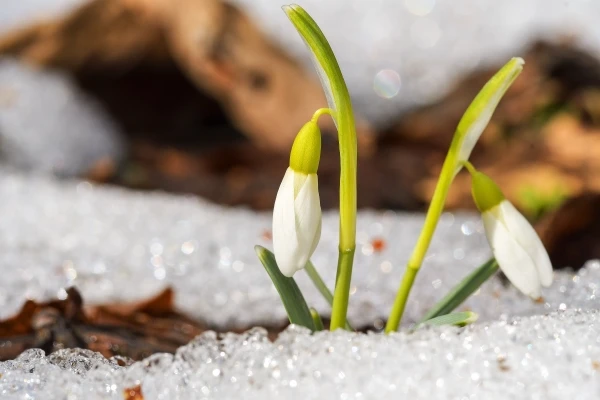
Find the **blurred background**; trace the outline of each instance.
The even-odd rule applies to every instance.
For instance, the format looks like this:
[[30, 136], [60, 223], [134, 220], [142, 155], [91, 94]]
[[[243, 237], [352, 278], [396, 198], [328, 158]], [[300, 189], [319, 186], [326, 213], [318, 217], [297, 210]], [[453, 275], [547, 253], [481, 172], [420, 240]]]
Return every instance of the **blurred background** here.
[[[287, 164], [290, 145], [297, 131], [325, 101], [307, 50], [280, 8], [286, 1], [262, 0], [18, 0], [0, 5], [0, 163], [32, 173], [50, 174], [59, 179], [78, 178], [137, 189], [195, 194], [220, 204], [270, 210]], [[300, 4], [311, 13], [331, 42], [349, 86], [358, 119], [359, 145], [359, 208], [424, 211], [454, 131], [464, 110], [488, 78], [513, 55], [525, 58], [525, 70], [506, 95], [472, 155], [473, 164], [493, 177], [511, 200], [535, 223], [557, 265], [581, 265], [588, 259], [600, 257], [600, 27], [600, 4], [591, 0], [543, 0], [490, 2], [486, 0], [426, 0], [328, 1], [306, 0]], [[323, 119], [324, 143], [319, 174], [323, 209], [337, 208], [338, 169], [337, 137], [332, 122]], [[468, 175], [459, 174], [447, 202], [449, 209], [473, 209]]]

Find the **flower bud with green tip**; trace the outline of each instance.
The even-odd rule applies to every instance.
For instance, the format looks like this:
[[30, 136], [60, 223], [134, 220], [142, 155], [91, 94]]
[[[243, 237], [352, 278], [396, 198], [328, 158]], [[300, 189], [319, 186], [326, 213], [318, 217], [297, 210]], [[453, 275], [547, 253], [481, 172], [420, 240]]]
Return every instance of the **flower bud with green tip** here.
[[321, 230], [321, 210], [318, 185], [317, 171], [320, 159], [321, 147], [321, 133], [314, 118], [302, 127], [293, 144], [290, 156], [290, 165], [285, 174], [276, 197], [273, 215], [273, 240], [275, 259], [283, 275], [290, 277], [297, 271], [304, 268], [314, 251], [320, 238]]
[[552, 282], [552, 266], [548, 254], [535, 230], [522, 214], [505, 198], [497, 184], [488, 176], [478, 171], [469, 163], [465, 164], [472, 176], [472, 194], [475, 202], [481, 214], [487, 238], [500, 268], [517, 289], [532, 298], [537, 299], [541, 297], [541, 286], [548, 287]]

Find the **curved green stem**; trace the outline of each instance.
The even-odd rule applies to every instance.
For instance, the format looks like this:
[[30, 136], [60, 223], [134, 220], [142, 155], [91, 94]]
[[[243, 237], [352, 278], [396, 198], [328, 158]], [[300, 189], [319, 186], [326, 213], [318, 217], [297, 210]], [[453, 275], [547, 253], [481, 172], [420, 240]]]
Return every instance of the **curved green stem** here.
[[328, 108], [320, 108], [314, 112], [312, 118], [310, 119], [314, 122], [317, 122], [319, 117], [320, 117], [323, 115], [328, 115], [332, 116], [333, 119], [334, 115], [334, 111], [332, 109]]
[[455, 175], [456, 163], [456, 157], [451, 147], [443, 165], [441, 173], [435, 189], [433, 197], [426, 215], [425, 222], [416, 245], [410, 258], [398, 291], [389, 317], [384, 332], [389, 333], [397, 330], [400, 324], [413, 283], [422, 264], [444, 207], [445, 201], [451, 184]]
[[355, 246], [357, 199], [356, 179], [357, 163], [357, 139], [353, 112], [349, 93], [333, 51], [323, 33], [311, 16], [301, 7], [296, 4], [282, 7], [288, 17], [304, 40], [311, 52], [331, 109], [338, 131], [341, 171], [340, 176], [340, 228], [339, 251], [337, 278], [334, 293], [330, 329], [334, 330], [345, 326]]
[[384, 332], [389, 333], [398, 329], [412, 285], [421, 266], [443, 209], [450, 186], [455, 176], [463, 166], [474, 169], [468, 160], [472, 150], [491, 117], [500, 100], [506, 91], [522, 70], [524, 62], [521, 58], [513, 58], [498, 71], [484, 86], [467, 109], [459, 122], [457, 129], [454, 135], [437, 184], [435, 190], [433, 198], [427, 213], [424, 225], [409, 261]]

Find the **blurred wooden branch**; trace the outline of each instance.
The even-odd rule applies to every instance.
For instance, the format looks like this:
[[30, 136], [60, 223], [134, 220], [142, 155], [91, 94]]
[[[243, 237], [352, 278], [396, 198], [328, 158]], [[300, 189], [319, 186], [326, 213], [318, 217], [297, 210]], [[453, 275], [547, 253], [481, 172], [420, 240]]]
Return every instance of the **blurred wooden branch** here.
[[[202, 91], [219, 102], [235, 126], [260, 146], [277, 150], [287, 150], [299, 128], [307, 121], [316, 109], [326, 104], [323, 92], [317, 80], [266, 38], [252, 21], [236, 7], [218, 0], [94, 0], [62, 18], [36, 24], [0, 37], [0, 54], [14, 56], [34, 65], [61, 68], [75, 72], [99, 70], [105, 68], [125, 70], [141, 62], [162, 63], [175, 61], [188, 78]], [[359, 125], [359, 133], [364, 149], [370, 144], [370, 127], [362, 121]], [[322, 128], [326, 131], [334, 132], [332, 121], [324, 120]]]

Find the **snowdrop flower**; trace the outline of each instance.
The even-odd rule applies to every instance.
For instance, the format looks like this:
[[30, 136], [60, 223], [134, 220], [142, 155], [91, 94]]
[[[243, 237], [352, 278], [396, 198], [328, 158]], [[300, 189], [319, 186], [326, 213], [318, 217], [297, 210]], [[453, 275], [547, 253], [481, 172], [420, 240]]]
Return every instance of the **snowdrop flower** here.
[[541, 298], [541, 286], [548, 287], [552, 282], [552, 266], [548, 255], [539, 237], [532, 226], [526, 219], [503, 195], [500, 189], [493, 180], [486, 175], [477, 171], [470, 164], [465, 164], [471, 173], [472, 177], [472, 195], [481, 214], [487, 238], [500, 268], [517, 289], [534, 299]]
[[319, 241], [321, 233], [321, 210], [318, 185], [317, 171], [320, 159], [321, 145], [321, 133], [315, 120], [311, 120], [302, 127], [293, 144], [290, 156], [290, 165], [285, 174], [277, 194], [274, 206], [272, 231], [275, 259], [283, 275], [290, 277], [297, 271], [304, 268], [314, 251]]

